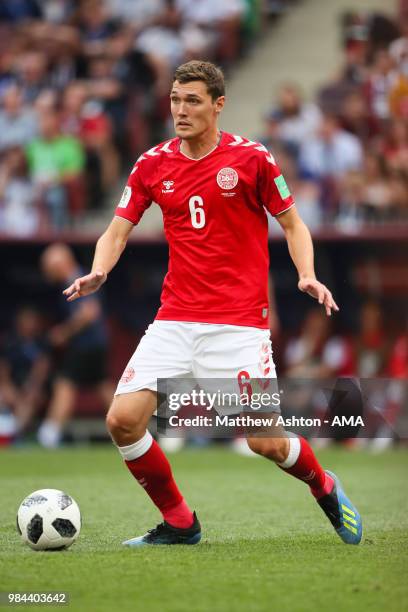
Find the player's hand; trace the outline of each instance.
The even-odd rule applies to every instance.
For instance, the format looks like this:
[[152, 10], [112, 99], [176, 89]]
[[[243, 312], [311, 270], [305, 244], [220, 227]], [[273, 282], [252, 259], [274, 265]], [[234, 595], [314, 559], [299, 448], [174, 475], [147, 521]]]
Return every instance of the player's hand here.
[[307, 293], [314, 298], [318, 300], [319, 304], [322, 304], [325, 308], [327, 316], [331, 316], [332, 310], [336, 312], [340, 309], [339, 308], [334, 300], [332, 295], [329, 289], [323, 284], [313, 278], [303, 278], [299, 280], [298, 285], [299, 290]]
[[67, 296], [67, 301], [71, 302], [81, 297], [86, 296], [95, 292], [100, 288], [107, 278], [106, 272], [98, 270], [75, 280], [70, 286], [63, 291], [63, 295]]

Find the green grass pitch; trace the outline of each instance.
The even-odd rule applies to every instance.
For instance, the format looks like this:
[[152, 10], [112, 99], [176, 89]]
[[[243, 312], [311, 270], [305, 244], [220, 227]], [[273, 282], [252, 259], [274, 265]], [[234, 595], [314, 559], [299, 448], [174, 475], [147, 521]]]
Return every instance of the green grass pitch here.
[[[360, 510], [364, 520], [364, 542], [357, 547], [343, 545], [304, 484], [288, 476], [264, 459], [235, 456], [228, 448], [215, 447], [199, 450], [185, 450], [171, 459], [178, 483], [187, 500], [197, 511], [203, 527], [203, 541], [195, 547], [155, 547], [132, 550], [121, 547], [121, 540], [143, 533], [160, 521], [160, 516], [144, 492], [131, 478], [114, 448], [102, 446], [94, 448], [74, 448], [51, 452], [34, 449], [0, 451], [0, 535], [0, 591], [67, 591], [71, 599], [67, 610], [88, 612], [125, 611], [287, 611], [331, 610], [338, 611], [400, 611], [408, 609], [407, 557], [408, 509], [407, 481], [408, 451], [400, 449], [377, 455], [362, 451], [328, 450], [318, 453], [323, 465], [334, 470], [341, 478], [346, 490]], [[17, 507], [26, 495], [38, 488], [56, 488], [65, 490], [77, 500], [82, 511], [83, 525], [79, 539], [69, 550], [60, 552], [35, 552], [21, 543], [14, 524]], [[55, 610], [62, 607], [48, 605], [46, 609]]]

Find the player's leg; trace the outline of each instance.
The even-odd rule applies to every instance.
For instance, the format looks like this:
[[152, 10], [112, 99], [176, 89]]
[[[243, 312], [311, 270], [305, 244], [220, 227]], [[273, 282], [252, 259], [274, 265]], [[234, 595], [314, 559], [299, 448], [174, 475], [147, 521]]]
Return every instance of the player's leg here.
[[156, 409], [157, 404], [156, 393], [150, 390], [145, 389], [132, 393], [116, 396], [107, 415], [107, 426], [115, 443], [129, 470], [134, 477], [144, 489], [163, 516], [164, 522], [152, 532], [125, 542], [131, 546], [138, 546], [146, 544], [170, 544], [183, 543], [190, 544], [198, 542], [200, 538], [200, 530], [198, 522], [194, 514], [189, 508], [178, 488], [174, 479], [170, 465], [161, 448], [153, 438], [147, 428], [150, 418]]
[[[344, 492], [336, 475], [322, 468], [307, 440], [299, 436], [289, 435], [289, 446], [287, 455], [284, 459], [274, 456], [273, 451], [262, 445], [259, 439], [252, 439], [248, 441], [252, 449], [266, 457], [276, 462], [279, 467], [287, 473], [303, 481], [309, 485], [311, 492], [343, 541], [350, 544], [357, 544], [361, 541], [362, 533], [362, 521], [358, 511]], [[349, 389], [349, 382], [345, 380], [346, 388]]]
[[306, 439], [295, 435], [284, 438], [274, 438], [248, 437], [247, 441], [250, 448], [255, 452], [276, 463], [282, 470], [307, 484], [311, 492], [343, 541], [350, 544], [357, 544], [361, 541], [362, 533], [362, 522], [359, 512], [346, 495], [342, 488], [339, 480], [336, 475], [323, 469]]
[[[247, 437], [248, 445], [252, 451], [276, 463], [282, 470], [306, 483], [344, 542], [356, 544], [361, 540], [362, 526], [360, 515], [355, 507], [345, 495], [337, 478], [322, 468], [308, 442], [304, 438], [290, 435], [281, 428], [273, 426], [273, 433], [270, 437], [251, 435]], [[194, 354], [195, 365], [200, 367], [197, 377], [210, 378], [215, 376], [220, 379], [234, 377], [251, 385], [251, 379], [259, 382], [269, 394], [278, 388], [274, 383], [276, 376], [272, 355], [271, 343], [268, 330], [231, 326], [212, 329], [210, 325], [199, 346], [200, 352]], [[269, 380], [271, 386], [265, 387]], [[212, 360], [207, 363], [208, 356]]]
[[124, 543], [132, 547], [148, 544], [195, 544], [200, 540], [201, 532], [198, 520], [185, 501], [175, 482], [170, 465], [162, 450], [147, 429], [149, 421], [157, 406], [157, 378], [163, 378], [190, 374], [189, 368], [188, 331], [185, 324], [170, 325], [165, 322], [155, 322], [149, 329], [126, 368], [107, 416], [107, 425], [112, 437], [130, 472], [145, 490], [162, 514], [164, 522], [143, 536], [129, 540]]
[[320, 465], [312, 449], [307, 440], [299, 436], [289, 435], [282, 429], [277, 428], [274, 432], [275, 437], [265, 437], [249, 436], [247, 439], [248, 444], [252, 451], [276, 463], [283, 471], [308, 484], [312, 493], [317, 499], [330, 492], [333, 487], [333, 480], [324, 470]]
[[54, 384], [50, 405], [45, 419], [38, 431], [37, 438], [41, 445], [47, 448], [56, 448], [60, 443], [65, 423], [69, 420], [73, 413], [76, 394], [76, 387], [73, 381], [62, 377], [58, 377]]

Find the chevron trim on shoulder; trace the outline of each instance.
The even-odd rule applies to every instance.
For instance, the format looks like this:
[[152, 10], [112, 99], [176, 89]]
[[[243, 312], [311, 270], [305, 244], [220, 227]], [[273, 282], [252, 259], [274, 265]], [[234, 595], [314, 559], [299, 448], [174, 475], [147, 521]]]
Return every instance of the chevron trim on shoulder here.
[[232, 136], [234, 139], [234, 141], [230, 143], [229, 142], [229, 146], [237, 146], [243, 143], [244, 141], [245, 140], [241, 137], [237, 135], [232, 135]]
[[170, 147], [172, 140], [168, 140], [170, 141], [165, 142], [163, 146], [160, 149], [160, 151], [163, 151], [167, 153], [172, 153], [173, 151]]
[[264, 145], [258, 142], [250, 140], [247, 140], [242, 137], [234, 134], [231, 136], [235, 139], [229, 143], [229, 146], [241, 146], [247, 148], [253, 147], [256, 150], [265, 153], [266, 160], [273, 165], [277, 165], [274, 157]]
[[156, 149], [158, 148], [158, 145], [153, 147], [143, 154], [143, 155], [150, 156], [156, 156], [160, 154]]
[[162, 146], [158, 145], [153, 147], [139, 156], [130, 174], [133, 174], [137, 170], [139, 162], [145, 160], [149, 157], [154, 157], [160, 155], [160, 151], [167, 153], [173, 153], [173, 151], [170, 147], [172, 140], [170, 140], [165, 142]]

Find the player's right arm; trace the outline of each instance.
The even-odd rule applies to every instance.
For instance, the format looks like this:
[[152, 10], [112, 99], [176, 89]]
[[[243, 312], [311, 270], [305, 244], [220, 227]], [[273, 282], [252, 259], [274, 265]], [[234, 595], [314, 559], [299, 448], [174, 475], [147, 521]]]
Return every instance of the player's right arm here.
[[69, 302], [81, 297], [88, 295], [97, 291], [106, 280], [109, 273], [117, 263], [126, 245], [130, 233], [133, 228], [133, 224], [128, 220], [115, 216], [106, 230], [97, 241], [92, 269], [90, 273], [84, 276], [78, 278], [67, 288], [63, 292]]

